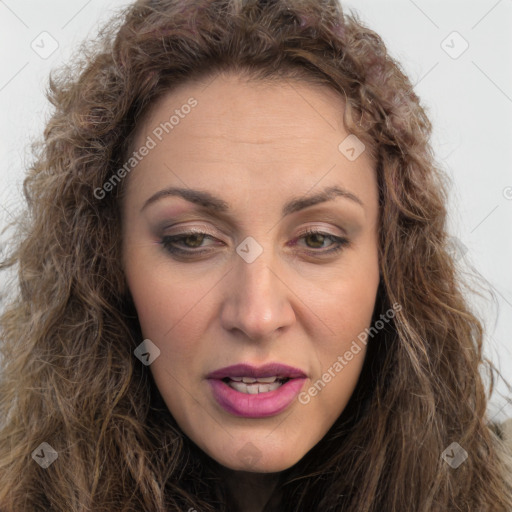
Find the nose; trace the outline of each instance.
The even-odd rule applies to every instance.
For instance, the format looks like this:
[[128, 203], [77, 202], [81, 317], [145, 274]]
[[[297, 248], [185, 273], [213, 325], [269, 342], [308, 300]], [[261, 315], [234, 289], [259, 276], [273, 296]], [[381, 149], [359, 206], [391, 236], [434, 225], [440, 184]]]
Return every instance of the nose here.
[[238, 255], [226, 283], [225, 296], [220, 316], [223, 328], [232, 332], [241, 332], [248, 338], [252, 340], [260, 340], [272, 337], [273, 333], [279, 329], [283, 330], [293, 324], [296, 319], [292, 304], [294, 295], [290, 285], [286, 283], [282, 271], [272, 258], [269, 251], [265, 251], [250, 264]]

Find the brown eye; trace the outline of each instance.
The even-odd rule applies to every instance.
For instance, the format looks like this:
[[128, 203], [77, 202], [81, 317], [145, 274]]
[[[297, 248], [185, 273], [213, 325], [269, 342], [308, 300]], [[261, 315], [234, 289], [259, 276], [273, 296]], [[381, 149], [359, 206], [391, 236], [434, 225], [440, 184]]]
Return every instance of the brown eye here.
[[[313, 230], [309, 230], [301, 234], [296, 240], [304, 239], [306, 242], [306, 246], [311, 249], [319, 249], [310, 251], [311, 252], [320, 255], [335, 253], [340, 251], [350, 243], [348, 239], [319, 231]], [[321, 251], [323, 244], [327, 241], [331, 241], [332, 243], [326, 247], [323, 247], [325, 250]], [[292, 245], [298, 245], [297, 243]], [[309, 240], [309, 243], [306, 241]]]
[[323, 248], [321, 247], [324, 242], [326, 238], [325, 236], [319, 233], [312, 233], [305, 236], [304, 237], [305, 240], [309, 239], [311, 241], [312, 239], [313, 243], [312, 249], [313, 248]]
[[198, 234], [194, 233], [196, 234], [188, 235], [182, 238], [183, 240], [187, 246], [196, 247], [200, 247], [201, 244], [204, 239], [205, 235], [203, 234]]
[[162, 237], [160, 242], [167, 251], [172, 254], [178, 254], [186, 256], [189, 255], [197, 255], [206, 251], [200, 250], [195, 250], [206, 246], [201, 245], [205, 239], [215, 240], [214, 238], [206, 233], [198, 232], [188, 232], [177, 235], [169, 235]]
[[[197, 256], [210, 251], [203, 243], [206, 239], [217, 240], [206, 233], [193, 231], [182, 233], [178, 235], [168, 235], [163, 237], [160, 242], [167, 252], [172, 255], [184, 257], [184, 258]], [[331, 234], [313, 230], [308, 230], [300, 235], [291, 245], [298, 246], [297, 240], [305, 239], [306, 247], [311, 254], [320, 256], [337, 253], [350, 244], [348, 239], [336, 236]], [[332, 242], [325, 247], [323, 247], [326, 241]]]

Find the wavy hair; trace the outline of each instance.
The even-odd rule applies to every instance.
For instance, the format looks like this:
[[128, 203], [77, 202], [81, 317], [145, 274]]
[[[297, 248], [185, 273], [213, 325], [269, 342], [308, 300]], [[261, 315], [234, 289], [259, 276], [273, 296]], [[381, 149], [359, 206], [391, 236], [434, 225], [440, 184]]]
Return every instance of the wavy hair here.
[[[98, 38], [83, 43], [75, 60], [51, 73], [47, 95], [53, 107], [42, 138], [32, 149], [34, 158], [22, 185], [27, 207], [18, 220], [2, 269], [16, 267], [16, 290], [1, 316], [0, 431], [0, 509], [4, 512], [110, 512], [231, 511], [230, 498], [219, 476], [218, 463], [199, 450], [178, 427], [158, 392], [149, 371], [132, 353], [143, 339], [120, 263], [121, 221], [119, 206], [126, 179], [100, 200], [96, 193], [127, 160], [138, 124], [157, 99], [188, 80], [212, 77], [227, 70], [243, 73], [257, 80], [299, 80], [322, 84], [335, 90], [345, 101], [344, 125], [373, 150], [376, 161], [380, 213], [379, 250], [382, 277], [374, 313], [375, 318], [398, 302], [402, 307], [385, 328], [369, 341], [361, 376], [346, 408], [323, 439], [297, 463], [280, 474], [281, 512], [512, 511], [512, 470], [503, 455], [506, 448], [486, 414], [497, 368], [482, 355], [483, 325], [466, 301], [464, 281], [450, 248], [446, 224], [447, 179], [436, 162], [430, 145], [431, 125], [409, 79], [388, 52], [382, 40], [353, 14], [344, 13], [336, 0], [144, 0], [126, 7], [99, 31]], [[466, 461], [455, 470], [441, 458], [442, 452], [455, 441], [469, 453]], [[44, 470], [34, 458], [44, 441], [58, 453], [58, 459]], [[489, 395], [479, 370], [487, 368], [491, 377]]]

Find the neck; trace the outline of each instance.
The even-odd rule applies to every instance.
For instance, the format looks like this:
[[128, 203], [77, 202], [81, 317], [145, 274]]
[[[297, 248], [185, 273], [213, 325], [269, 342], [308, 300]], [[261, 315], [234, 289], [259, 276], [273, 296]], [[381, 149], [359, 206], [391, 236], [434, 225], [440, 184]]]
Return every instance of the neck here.
[[275, 505], [272, 495], [277, 487], [280, 473], [257, 473], [242, 471], [237, 471], [222, 467], [221, 472], [229, 495], [237, 512], [263, 512], [267, 504]]

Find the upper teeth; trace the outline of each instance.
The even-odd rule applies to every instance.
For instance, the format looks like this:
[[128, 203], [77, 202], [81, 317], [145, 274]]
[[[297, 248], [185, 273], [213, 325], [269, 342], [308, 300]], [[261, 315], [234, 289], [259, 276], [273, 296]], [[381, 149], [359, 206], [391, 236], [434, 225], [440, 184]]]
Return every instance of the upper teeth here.
[[239, 382], [250, 383], [260, 382], [263, 383], [273, 383], [280, 377], [274, 376], [270, 377], [260, 377], [256, 378], [250, 377], [229, 377], [231, 380]]

